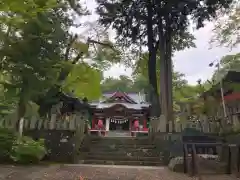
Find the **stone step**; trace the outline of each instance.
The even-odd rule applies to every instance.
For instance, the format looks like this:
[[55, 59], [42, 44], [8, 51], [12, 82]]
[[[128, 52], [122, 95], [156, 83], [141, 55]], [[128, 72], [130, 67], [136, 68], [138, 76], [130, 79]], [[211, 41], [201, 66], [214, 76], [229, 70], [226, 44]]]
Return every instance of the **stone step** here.
[[148, 137], [130, 137], [132, 136], [126, 137], [112, 137], [104, 136], [106, 137], [94, 136], [89, 136], [89, 139], [94, 140], [100, 140], [98, 139], [103, 140], [145, 140], [150, 138]]
[[137, 148], [133, 147], [131, 148], [127, 147], [129, 148], [121, 147], [99, 147], [97, 148], [91, 147], [86, 151], [93, 152], [97, 152], [95, 151], [100, 152], [141, 152], [153, 150], [156, 150], [156, 148], [140, 148], [142, 147]]
[[94, 152], [81, 152], [81, 155], [86, 156], [91, 156], [95, 155], [104, 157], [107, 156], [124, 156], [129, 155], [129, 153], [133, 156], [137, 156], [154, 157], [158, 156], [161, 154], [157, 151], [150, 150], [152, 151], [139, 151], [131, 152], [121, 151], [105, 152], [100, 152], [96, 151]]
[[89, 152], [96, 153], [94, 152], [109, 153], [117, 153], [132, 152], [136, 153], [150, 151], [157, 151], [157, 149], [155, 148], [133, 148], [135, 147], [129, 148], [120, 147], [122, 148], [117, 147], [119, 148], [102, 147], [95, 148], [90, 146], [91, 147], [84, 149], [85, 148], [81, 148], [80, 152]]
[[145, 145], [151, 145], [154, 143], [150, 141], [103, 141], [99, 140], [101, 141], [93, 140], [95, 141], [91, 141], [91, 144], [122, 144], [126, 145], [124, 144], [130, 145], [134, 144]]
[[138, 140], [136, 139], [91, 139], [90, 142], [97, 143], [99, 142], [104, 143], [122, 143], [129, 144], [134, 143], [138, 143], [142, 144], [141, 143], [145, 144], [145, 143], [147, 144], [151, 142], [151, 140], [147, 139]]
[[94, 164], [111, 165], [122, 165], [139, 166], [162, 166], [163, 164], [162, 162], [158, 161], [154, 162], [156, 161], [116, 161], [100, 160], [80, 160], [79, 163], [82, 164]]
[[134, 148], [149, 149], [155, 149], [156, 147], [156, 146], [152, 144], [150, 145], [134, 144], [91, 144], [90, 147], [95, 148], [101, 148], [105, 147], [106, 148], [112, 148], [110, 149], [117, 148], [124, 148], [128, 149], [129, 147], [129, 149]]
[[100, 156], [97, 154], [93, 155], [88, 155], [83, 159], [90, 160], [98, 160], [115, 161], [151, 161], [156, 162], [160, 161], [160, 158], [158, 156], [152, 157], [153, 156], [148, 157], [140, 156], [132, 156], [129, 154], [130, 155], [118, 156]]

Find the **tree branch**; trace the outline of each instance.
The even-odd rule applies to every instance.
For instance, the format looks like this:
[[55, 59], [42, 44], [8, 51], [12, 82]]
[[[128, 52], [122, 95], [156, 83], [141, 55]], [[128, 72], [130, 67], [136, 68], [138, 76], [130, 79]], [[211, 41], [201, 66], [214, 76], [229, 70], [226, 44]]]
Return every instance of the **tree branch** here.
[[69, 56], [71, 48], [74, 42], [77, 40], [78, 36], [76, 35], [73, 36], [72, 37], [71, 35], [70, 40], [67, 46], [64, 57], [64, 60], [67, 61], [69, 60]]
[[114, 49], [114, 46], [108, 43], [98, 42], [100, 41], [93, 40], [89, 38], [88, 39], [87, 41], [90, 45], [90, 43], [97, 44], [104, 46], [111, 47], [109, 48]]
[[72, 64], [76, 64], [83, 55], [83, 52], [80, 52], [74, 59], [72, 63]]

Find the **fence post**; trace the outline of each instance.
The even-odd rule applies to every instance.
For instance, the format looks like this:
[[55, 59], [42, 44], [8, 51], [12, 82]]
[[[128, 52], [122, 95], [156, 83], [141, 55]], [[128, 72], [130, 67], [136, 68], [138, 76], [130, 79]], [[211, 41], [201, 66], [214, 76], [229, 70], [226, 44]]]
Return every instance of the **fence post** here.
[[199, 172], [199, 168], [200, 170], [199, 165], [197, 152], [196, 148], [197, 150], [196, 145], [197, 144], [194, 144], [192, 145], [193, 153], [195, 161], [194, 167], [195, 169], [194, 174], [195, 172], [194, 176], [195, 174], [198, 178], [198, 180], [201, 180], [202, 178]]
[[194, 144], [192, 144], [191, 149], [192, 162], [191, 163], [192, 166], [191, 171], [191, 176], [194, 176], [196, 171], [196, 165], [195, 167], [196, 163], [195, 162], [196, 158], [195, 160], [194, 149]]
[[238, 155], [237, 164], [237, 171], [239, 176], [240, 166], [240, 145], [237, 146], [238, 150], [238, 154], [237, 157]]
[[227, 144], [228, 148], [228, 154], [227, 167], [226, 174], [231, 174], [231, 158], [232, 160], [231, 153], [231, 147], [228, 145]]
[[183, 145], [183, 160], [184, 172], [185, 174], [188, 173], [187, 162], [187, 158], [188, 154], [186, 146], [187, 146], [184, 142]]

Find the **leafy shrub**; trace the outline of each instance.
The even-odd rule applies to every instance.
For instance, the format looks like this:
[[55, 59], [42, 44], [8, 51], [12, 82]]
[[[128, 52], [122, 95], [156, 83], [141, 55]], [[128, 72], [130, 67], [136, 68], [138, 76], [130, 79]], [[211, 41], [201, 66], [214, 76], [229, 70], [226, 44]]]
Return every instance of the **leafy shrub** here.
[[10, 160], [10, 153], [13, 145], [17, 138], [17, 137], [14, 131], [10, 129], [4, 128], [0, 128], [0, 159], [1, 161], [5, 161]]
[[11, 155], [12, 160], [18, 163], [24, 164], [33, 163], [37, 163], [41, 160], [43, 159], [47, 152], [45, 147], [44, 145], [44, 141], [45, 140], [41, 139], [38, 141], [34, 141], [32, 138], [28, 137], [25, 136], [18, 139], [15, 143], [12, 148]]

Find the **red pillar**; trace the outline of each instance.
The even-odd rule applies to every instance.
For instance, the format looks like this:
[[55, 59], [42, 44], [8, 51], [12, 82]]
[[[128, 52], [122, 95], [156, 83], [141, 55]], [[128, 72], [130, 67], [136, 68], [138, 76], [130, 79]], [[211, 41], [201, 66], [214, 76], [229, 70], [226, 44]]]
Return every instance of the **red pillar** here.
[[143, 128], [147, 128], [147, 121], [148, 120], [144, 119], [143, 124]]
[[93, 116], [92, 123], [92, 129], [95, 129], [95, 118]]

